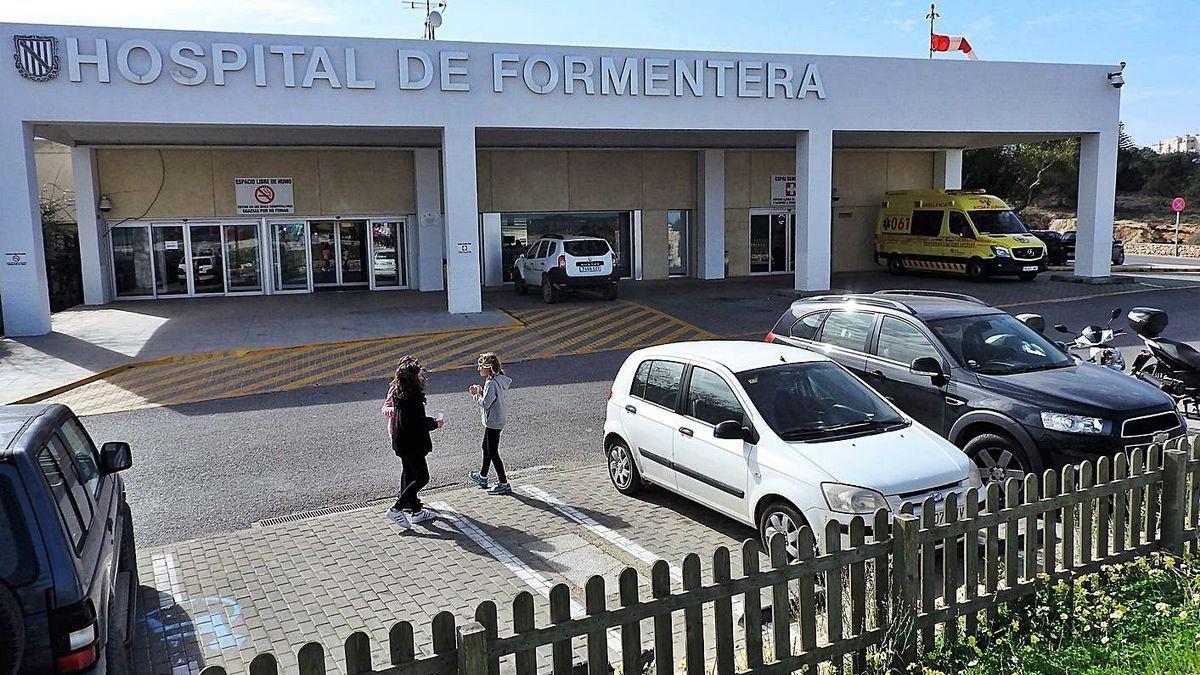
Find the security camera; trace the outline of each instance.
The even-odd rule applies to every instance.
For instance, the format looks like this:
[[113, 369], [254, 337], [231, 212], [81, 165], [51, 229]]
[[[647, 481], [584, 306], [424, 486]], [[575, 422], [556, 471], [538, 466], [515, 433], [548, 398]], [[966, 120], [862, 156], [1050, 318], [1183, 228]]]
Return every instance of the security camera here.
[[1120, 89], [1125, 83], [1122, 73], [1127, 63], [1123, 61], [1119, 63], [1119, 68], [1117, 71], [1108, 73], [1107, 77], [1111, 86], [1116, 89]]
[[106, 213], [112, 210], [113, 206], [112, 201], [107, 195], [102, 195], [99, 201], [98, 205], [99, 211]]

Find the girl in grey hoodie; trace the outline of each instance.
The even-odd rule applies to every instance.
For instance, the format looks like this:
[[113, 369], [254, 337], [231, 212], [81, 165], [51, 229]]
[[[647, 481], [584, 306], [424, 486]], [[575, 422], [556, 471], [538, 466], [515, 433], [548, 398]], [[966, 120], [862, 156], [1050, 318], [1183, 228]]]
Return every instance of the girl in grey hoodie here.
[[500, 433], [507, 421], [507, 392], [512, 382], [503, 372], [500, 360], [495, 353], [489, 352], [479, 355], [477, 362], [478, 373], [485, 379], [483, 385], [473, 384], [468, 390], [481, 411], [481, 418], [484, 428], [484, 435], [482, 443], [483, 459], [481, 470], [471, 473], [471, 478], [480, 488], [489, 489], [488, 475], [490, 465], [495, 467], [498, 482], [488, 490], [489, 494], [498, 495], [511, 493], [498, 450]]

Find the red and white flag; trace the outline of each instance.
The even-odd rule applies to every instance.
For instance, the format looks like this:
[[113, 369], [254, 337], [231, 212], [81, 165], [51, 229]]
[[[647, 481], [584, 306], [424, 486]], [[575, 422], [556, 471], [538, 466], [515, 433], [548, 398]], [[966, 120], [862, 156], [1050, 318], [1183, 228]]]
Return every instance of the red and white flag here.
[[977, 57], [967, 39], [962, 36], [954, 36], [933, 34], [931, 37], [931, 50], [939, 52], [956, 51], [962, 51], [969, 60], [977, 60]]

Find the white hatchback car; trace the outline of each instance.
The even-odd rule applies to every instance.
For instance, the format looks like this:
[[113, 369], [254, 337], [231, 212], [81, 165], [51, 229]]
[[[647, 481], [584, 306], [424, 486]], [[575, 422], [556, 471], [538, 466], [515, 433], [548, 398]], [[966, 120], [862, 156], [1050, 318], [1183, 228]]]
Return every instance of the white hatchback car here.
[[982, 486], [977, 468], [958, 448], [901, 412], [845, 369], [818, 352], [758, 342], [709, 341], [669, 344], [635, 351], [625, 362], [613, 383], [607, 407], [604, 440], [612, 484], [623, 494], [635, 493], [647, 482], [665, 487], [757, 529], [764, 544], [777, 532], [786, 534], [789, 554], [794, 556], [800, 526], [811, 526], [819, 546], [828, 521], [837, 521], [846, 535], [853, 516], [862, 515], [869, 525], [876, 510], [883, 507], [896, 514], [907, 501], [919, 503], [931, 496], [938, 500], [939, 520], [945, 494]]

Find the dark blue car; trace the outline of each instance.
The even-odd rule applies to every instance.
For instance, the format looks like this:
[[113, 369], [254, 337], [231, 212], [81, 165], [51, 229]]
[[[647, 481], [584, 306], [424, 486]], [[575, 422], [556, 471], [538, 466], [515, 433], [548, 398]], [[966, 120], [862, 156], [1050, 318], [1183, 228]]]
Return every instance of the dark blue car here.
[[137, 578], [133, 527], [120, 472], [131, 466], [131, 452], [126, 443], [105, 443], [99, 450], [70, 408], [56, 404], [0, 406], [0, 675], [15, 673], [129, 673], [129, 645], [136, 608]]

